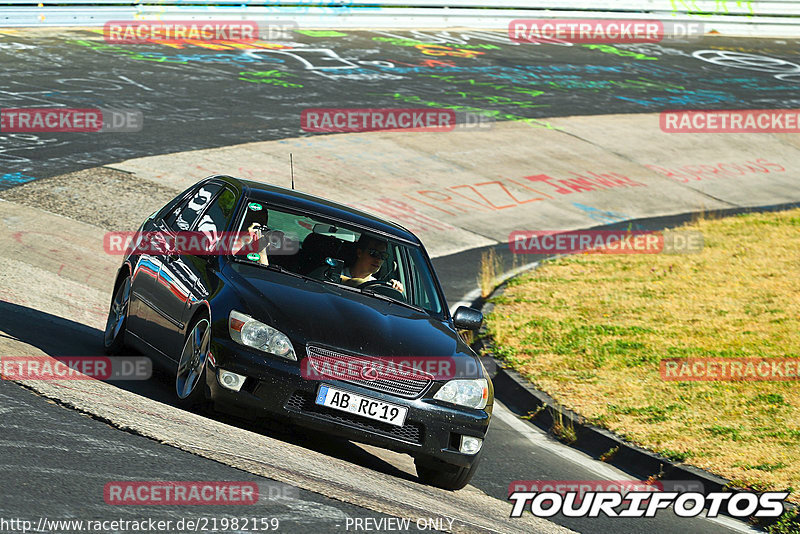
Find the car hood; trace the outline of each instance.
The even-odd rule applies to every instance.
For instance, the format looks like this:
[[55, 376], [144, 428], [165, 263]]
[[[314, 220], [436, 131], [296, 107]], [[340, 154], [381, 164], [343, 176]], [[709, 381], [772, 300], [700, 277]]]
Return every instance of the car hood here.
[[423, 312], [329, 284], [308, 280], [246, 264], [237, 263], [232, 268], [240, 294], [253, 318], [266, 323], [288, 335], [297, 349], [312, 344], [370, 356], [449, 356], [476, 357], [449, 324]]

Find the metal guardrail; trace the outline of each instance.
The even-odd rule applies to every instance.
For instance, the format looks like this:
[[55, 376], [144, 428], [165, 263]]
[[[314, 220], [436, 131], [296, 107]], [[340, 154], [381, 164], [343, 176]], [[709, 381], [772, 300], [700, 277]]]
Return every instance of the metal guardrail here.
[[53, 0], [6, 0], [3, 5], [19, 6], [94, 5], [219, 5], [301, 7], [305, 8], [326, 7], [375, 7], [476, 8], [572, 11], [645, 12], [666, 12], [680, 14], [691, 13], [713, 15], [739, 14], [764, 16], [777, 15], [800, 16], [800, 3], [795, 0], [657, 0], [617, 0], [599, 9], [596, 0], [497, 0], [490, 2], [483, 0], [210, 0]]
[[510, 20], [524, 18], [658, 19], [672, 22], [703, 23], [706, 31], [730, 35], [800, 37], [800, 2], [792, 0], [751, 1], [743, 0], [615, 0], [599, 8], [597, 0], [420, 0], [149, 0], [142, 1], [107, 0], [7, 0], [0, 5], [0, 27], [71, 26], [98, 26], [110, 20], [198, 20], [225, 17], [229, 19], [295, 23], [302, 28], [386, 28], [409, 29], [463, 27], [500, 30], [506, 29]]

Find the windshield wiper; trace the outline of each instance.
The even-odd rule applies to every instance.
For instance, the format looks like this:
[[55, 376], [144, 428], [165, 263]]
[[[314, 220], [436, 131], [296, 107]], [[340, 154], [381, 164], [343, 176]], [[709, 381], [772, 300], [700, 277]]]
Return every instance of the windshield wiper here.
[[267, 265], [259, 264], [263, 267], [267, 269], [286, 274], [303, 279], [316, 280], [316, 279], [301, 274], [290, 270], [280, 265], [275, 264], [271, 264]]
[[360, 290], [362, 294], [366, 294], [370, 296], [375, 297], [388, 302], [393, 303], [399, 304], [412, 309], [419, 311], [426, 312], [423, 308], [413, 305], [405, 301], [396, 299], [376, 292], [372, 287], [367, 287]]

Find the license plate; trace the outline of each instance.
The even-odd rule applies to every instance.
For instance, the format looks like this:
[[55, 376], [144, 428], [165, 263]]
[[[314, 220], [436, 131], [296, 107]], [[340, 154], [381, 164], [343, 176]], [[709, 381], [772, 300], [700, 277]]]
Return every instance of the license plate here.
[[318, 392], [315, 402], [320, 405], [343, 411], [371, 419], [385, 422], [395, 426], [403, 426], [409, 408], [384, 402], [380, 400], [362, 396], [349, 391], [339, 390], [322, 384]]

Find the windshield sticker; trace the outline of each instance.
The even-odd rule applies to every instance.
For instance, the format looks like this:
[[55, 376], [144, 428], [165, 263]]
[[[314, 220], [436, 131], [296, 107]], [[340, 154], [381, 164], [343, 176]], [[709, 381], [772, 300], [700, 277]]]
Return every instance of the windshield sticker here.
[[262, 210], [262, 205], [258, 203], [252, 202], [250, 204], [249, 202], [248, 208], [253, 211], [258, 211]]
[[255, 261], [259, 261], [260, 259], [260, 254], [256, 253], [250, 253], [246, 256], [248, 260]]

